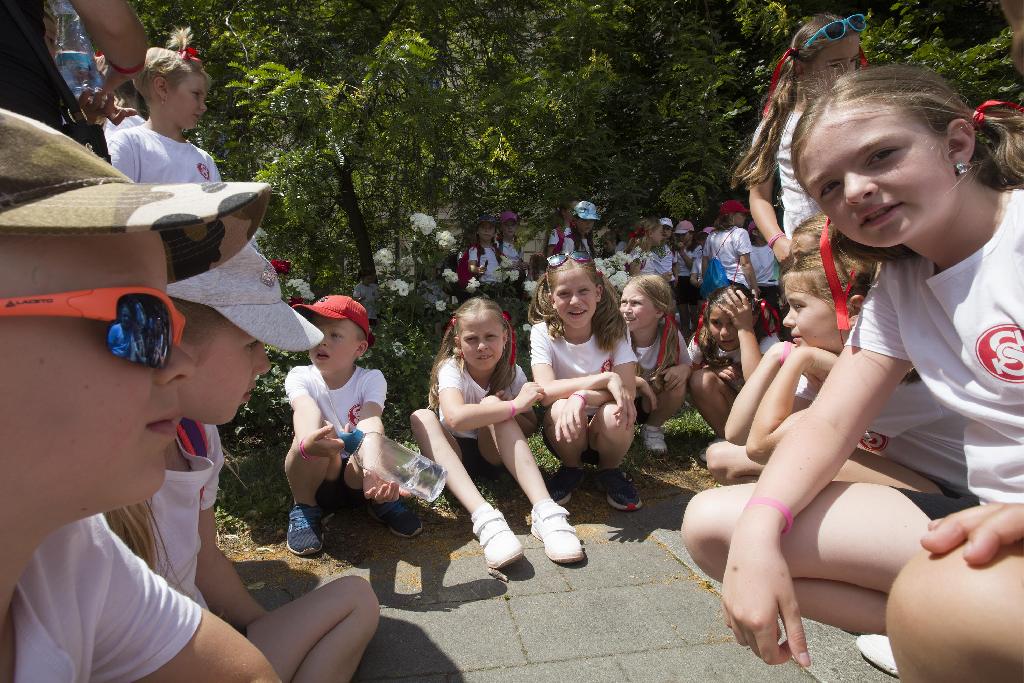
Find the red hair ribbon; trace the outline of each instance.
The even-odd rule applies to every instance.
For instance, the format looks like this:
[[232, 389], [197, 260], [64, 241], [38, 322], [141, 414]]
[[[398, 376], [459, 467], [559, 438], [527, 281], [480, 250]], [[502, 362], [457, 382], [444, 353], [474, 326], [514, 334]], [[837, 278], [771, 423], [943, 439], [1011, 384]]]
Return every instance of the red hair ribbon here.
[[633, 240], [642, 237], [646, 235], [646, 231], [642, 228], [638, 228], [628, 234], [628, 239]]
[[695, 329], [694, 335], [695, 339], [699, 335], [704, 323], [704, 317], [706, 313], [708, 306], [708, 300], [705, 299], [701, 307]]
[[183, 60], [188, 61], [192, 60], [200, 63], [203, 61], [199, 58], [199, 54], [196, 48], [190, 46], [185, 48], [184, 48], [177, 53]]
[[867, 68], [869, 65], [869, 63], [865, 53], [864, 52], [862, 46], [859, 50], [859, 65], [861, 69]]
[[821, 258], [831, 294], [835, 305], [838, 330], [845, 331], [851, 330], [847, 302], [856, 272], [851, 270], [849, 281], [845, 290], [841, 285], [835, 265], [829, 237], [830, 218], [827, 218], [819, 242]]
[[[670, 313], [666, 313], [663, 318], [664, 324], [655, 368], [660, 367], [667, 352], [667, 345], [670, 334], [675, 331], [675, 323], [674, 316]], [[677, 360], [681, 355], [681, 349], [679, 348], [678, 335], [676, 335], [677, 353]]]
[[768, 92], [767, 100], [762, 112], [762, 116], [766, 116], [769, 111], [772, 97], [776, 88], [783, 67], [788, 60], [799, 58], [799, 51], [795, 48], [788, 48], [779, 59], [774, 69], [771, 79]]
[[985, 124], [985, 110], [993, 107], [1002, 106], [1009, 107], [1024, 113], [1024, 107], [1016, 103], [1012, 102], [992, 100], [988, 100], [977, 107], [974, 112], [972, 119], [975, 128], [979, 129]]
[[777, 309], [769, 304], [765, 299], [761, 299], [758, 304], [759, 310], [758, 315], [759, 321], [765, 334], [770, 335], [777, 334], [781, 329], [781, 323]]
[[503, 310], [502, 313], [502, 317], [508, 326], [510, 333], [510, 337], [511, 347], [509, 361], [510, 366], [515, 366], [516, 360], [517, 342], [515, 330], [512, 324], [511, 316], [508, 312]]

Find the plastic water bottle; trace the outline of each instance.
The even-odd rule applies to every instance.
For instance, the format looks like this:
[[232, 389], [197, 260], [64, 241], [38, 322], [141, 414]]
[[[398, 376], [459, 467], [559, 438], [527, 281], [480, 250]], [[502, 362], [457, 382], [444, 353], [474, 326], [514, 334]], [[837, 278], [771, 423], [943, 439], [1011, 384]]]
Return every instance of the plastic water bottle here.
[[[339, 437], [345, 445], [345, 450], [353, 456], [362, 467], [369, 469], [386, 481], [397, 483], [400, 487], [415, 496], [432, 503], [442, 492], [446, 483], [447, 472], [443, 466], [377, 432], [365, 433], [355, 428], [352, 432], [340, 432]], [[368, 459], [363, 455], [368, 452], [379, 455]]]
[[77, 13], [67, 0], [58, 0], [52, 4], [57, 22], [57, 52], [55, 60], [62, 75], [76, 98], [86, 89], [98, 90], [102, 88], [103, 82], [94, 58], [93, 46]]

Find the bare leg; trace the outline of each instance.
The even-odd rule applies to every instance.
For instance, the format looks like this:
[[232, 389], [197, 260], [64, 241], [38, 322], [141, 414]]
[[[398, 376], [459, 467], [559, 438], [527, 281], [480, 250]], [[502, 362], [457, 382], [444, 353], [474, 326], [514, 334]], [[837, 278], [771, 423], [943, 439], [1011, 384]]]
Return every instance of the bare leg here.
[[858, 448], [843, 466], [835, 480], [842, 481], [872, 483], [931, 493], [941, 493], [940, 489], [934, 482], [906, 467], [880, 456]]
[[357, 577], [342, 577], [266, 614], [249, 625], [247, 636], [268, 659], [283, 681], [346, 681], [352, 678], [365, 649], [376, 630], [379, 619], [379, 606], [373, 591], [364, 579]]
[[[885, 624], [885, 597], [900, 570], [920, 549], [919, 541], [927, 529], [928, 518], [901, 493], [885, 486], [833, 482], [826, 487], [798, 516], [791, 531], [782, 540], [782, 550], [787, 560], [802, 615], [849, 630], [870, 633], [883, 633]], [[683, 538], [696, 562], [710, 575], [720, 579], [723, 574], [733, 530], [743, 508], [753, 493], [753, 485], [740, 485], [701, 492], [690, 501], [683, 522]]]
[[539, 469], [518, 421], [508, 420], [490, 426], [487, 440], [483, 438], [485, 432], [481, 431], [481, 451], [487, 458], [487, 451], [492, 449], [520, 486], [532, 504], [551, 498]]
[[657, 394], [658, 406], [655, 410], [651, 411], [645, 424], [655, 427], [661, 427], [665, 422], [676, 414], [682, 406], [685, 401], [687, 382], [683, 380], [675, 390], [664, 390], [661, 394]]
[[624, 459], [634, 437], [634, 421], [618, 425], [613, 414], [616, 408], [615, 403], [607, 403], [599, 407], [598, 411], [591, 420], [589, 442], [592, 448], [599, 452], [599, 469], [609, 469], [619, 467]]
[[719, 438], [724, 438], [724, 430], [727, 419], [736, 395], [713, 371], [707, 368], [701, 368], [692, 373], [688, 382], [691, 402]]
[[424, 455], [445, 467], [447, 471], [446, 489], [453, 493], [466, 510], [473, 514], [485, 501], [464, 467], [458, 445], [450, 434], [442, 425], [434, 412], [426, 409], [421, 409], [414, 412], [410, 419], [413, 434]]
[[1024, 681], [1024, 550], [1019, 543], [1004, 546], [992, 562], [982, 567], [972, 568], [962, 558], [962, 547], [938, 558], [921, 551], [901, 572], [892, 589], [887, 615], [890, 636], [901, 679], [913, 683], [917, 681]]
[[562, 441], [556, 440], [555, 435], [554, 423], [551, 417], [550, 410], [545, 415], [543, 428], [548, 440], [554, 447], [554, 455], [559, 458], [566, 467], [577, 468], [581, 466], [581, 456], [588, 444], [588, 436], [589, 428], [585, 426], [578, 437], [570, 441]]
[[315, 493], [324, 480], [335, 480], [340, 476], [341, 468], [341, 457], [304, 459], [298, 451], [298, 441], [294, 438], [285, 460], [285, 472], [295, 502], [313, 506], [316, 502]]
[[728, 485], [753, 482], [758, 478], [764, 467], [747, 456], [745, 446], [723, 441], [710, 444], [706, 452], [707, 464], [710, 472], [717, 482]]

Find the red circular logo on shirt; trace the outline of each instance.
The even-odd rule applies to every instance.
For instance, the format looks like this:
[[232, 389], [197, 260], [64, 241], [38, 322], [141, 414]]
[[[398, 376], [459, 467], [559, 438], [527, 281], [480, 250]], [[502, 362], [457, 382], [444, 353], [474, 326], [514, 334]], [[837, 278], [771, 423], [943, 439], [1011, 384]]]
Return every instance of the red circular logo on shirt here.
[[1000, 380], [1013, 383], [1024, 383], [1024, 330], [1013, 324], [1001, 324], [988, 329], [979, 337], [976, 346], [976, 354], [978, 359], [988, 372]]
[[200, 162], [196, 166], [197, 170], [206, 180], [210, 180], [210, 172], [208, 167], [204, 163]]
[[866, 431], [859, 443], [859, 448], [875, 453], [882, 453], [886, 448], [889, 441], [888, 437], [882, 434], [870, 431]]
[[350, 408], [347, 415], [349, 423], [354, 427], [358, 424], [361, 411], [361, 404], [353, 404]]
[[613, 366], [613, 362], [610, 356], [601, 366], [600, 372], [606, 372], [611, 370]]

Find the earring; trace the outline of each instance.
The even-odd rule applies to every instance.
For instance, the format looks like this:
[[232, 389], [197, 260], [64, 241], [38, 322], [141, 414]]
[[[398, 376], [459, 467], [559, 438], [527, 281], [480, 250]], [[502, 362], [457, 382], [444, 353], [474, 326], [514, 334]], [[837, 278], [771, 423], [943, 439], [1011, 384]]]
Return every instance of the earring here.
[[961, 176], [968, 172], [969, 168], [970, 168], [968, 164], [962, 161], [959, 161], [954, 164], [954, 172], [956, 176]]

